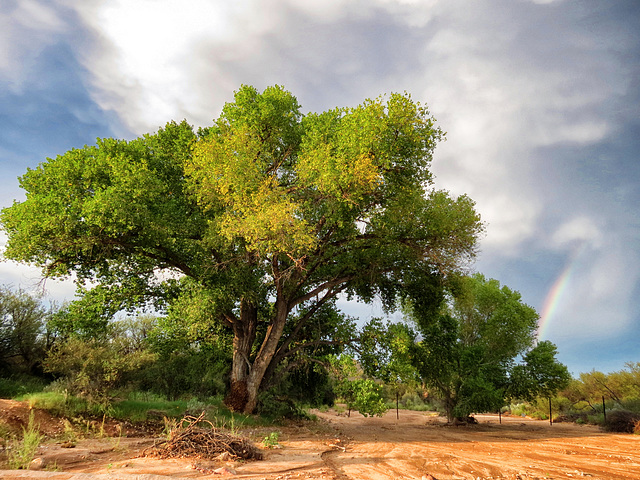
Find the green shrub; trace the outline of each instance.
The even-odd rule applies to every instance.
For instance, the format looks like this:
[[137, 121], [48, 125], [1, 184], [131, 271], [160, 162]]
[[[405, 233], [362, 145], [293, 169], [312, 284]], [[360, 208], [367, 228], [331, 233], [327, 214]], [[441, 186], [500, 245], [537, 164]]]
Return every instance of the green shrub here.
[[130, 350], [127, 339], [121, 338], [102, 342], [90, 339], [83, 339], [72, 337], [52, 351], [47, 359], [46, 370], [63, 377], [61, 381], [69, 393], [85, 398], [89, 404], [98, 406], [103, 413], [107, 412], [113, 400], [115, 388], [123, 386], [123, 379], [126, 374], [148, 366], [155, 358], [154, 354], [144, 350]]
[[640, 398], [630, 397], [632, 398], [627, 398], [622, 401], [622, 408], [629, 411], [637, 413], [640, 413]]
[[262, 442], [262, 445], [267, 448], [274, 448], [279, 446], [279, 433], [277, 432], [271, 432], [269, 435], [265, 436]]
[[224, 395], [226, 389], [224, 378], [229, 369], [229, 364], [225, 359], [221, 359], [219, 354], [208, 350], [204, 351], [196, 351], [187, 349], [161, 356], [143, 370], [132, 372], [129, 378], [136, 383], [140, 389], [175, 399], [184, 395], [196, 396], [202, 400], [213, 396]]
[[28, 375], [21, 375], [18, 374], [7, 377], [0, 377], [0, 398], [5, 398], [10, 399], [18, 396], [41, 391], [46, 387], [48, 382], [41, 378]]
[[600, 413], [597, 414], [587, 415], [587, 421], [589, 424], [596, 425], [603, 425], [604, 423], [604, 414]]
[[309, 419], [308, 415], [305, 409], [288, 397], [277, 395], [276, 390], [270, 390], [259, 395], [259, 399], [257, 411], [260, 416], [270, 421], [278, 421], [288, 419]]

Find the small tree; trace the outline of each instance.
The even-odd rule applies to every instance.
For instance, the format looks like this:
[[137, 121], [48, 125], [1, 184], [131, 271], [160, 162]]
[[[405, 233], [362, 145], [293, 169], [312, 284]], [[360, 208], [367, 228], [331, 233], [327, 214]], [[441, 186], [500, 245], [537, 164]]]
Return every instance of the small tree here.
[[42, 304], [39, 298], [33, 296], [21, 290], [14, 291], [7, 287], [0, 286], [0, 372], [9, 373], [41, 373], [41, 365], [46, 353], [53, 343], [53, 336], [47, 327], [47, 323], [53, 312], [53, 309], [48, 310]]
[[509, 379], [509, 373], [517, 356], [523, 354], [534, 342], [538, 316], [533, 308], [523, 303], [519, 294], [496, 281], [478, 274], [451, 280], [448, 287], [451, 293], [448, 302], [443, 303], [441, 310], [426, 316], [423, 308], [418, 304], [407, 305], [407, 315], [415, 321], [423, 337], [413, 348], [412, 361], [426, 384], [437, 391], [442, 398], [449, 421], [456, 417], [465, 417], [475, 411], [495, 411], [503, 405]]
[[416, 334], [408, 325], [401, 323], [384, 324], [380, 318], [374, 318], [364, 326], [358, 345], [359, 351], [358, 356], [363, 369], [366, 374], [381, 381], [392, 389], [396, 398], [396, 413], [398, 417], [399, 399], [401, 390], [409, 386], [415, 386], [418, 381], [418, 373], [411, 361], [411, 350], [416, 340]]
[[371, 379], [363, 378], [363, 373], [359, 368], [354, 358], [348, 355], [342, 355], [339, 357], [334, 357], [330, 358], [330, 369], [334, 379], [336, 394], [346, 400], [349, 417], [352, 409], [358, 411], [366, 417], [371, 416], [382, 416], [387, 410], [382, 394], [381, 386]]
[[140, 345], [136, 345], [135, 340], [116, 327], [112, 329], [113, 336], [101, 339], [85, 339], [78, 336], [72, 336], [52, 350], [47, 357], [45, 366], [46, 370], [63, 379], [64, 385], [69, 393], [83, 397], [92, 405], [96, 405], [103, 411], [108, 410], [114, 397], [115, 389], [123, 386], [123, 381], [127, 375], [147, 367], [156, 359], [155, 355]]
[[568, 386], [571, 380], [571, 376], [566, 366], [556, 360], [557, 348], [551, 341], [542, 341], [524, 355], [522, 363], [514, 367], [511, 374], [510, 396], [530, 400], [538, 396], [549, 398]]

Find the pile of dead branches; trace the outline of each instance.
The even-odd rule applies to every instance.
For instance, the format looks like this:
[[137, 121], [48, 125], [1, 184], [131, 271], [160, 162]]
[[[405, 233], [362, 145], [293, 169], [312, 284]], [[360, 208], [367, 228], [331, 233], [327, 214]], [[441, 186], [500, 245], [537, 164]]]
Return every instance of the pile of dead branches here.
[[261, 459], [263, 454], [247, 439], [218, 429], [210, 422], [204, 419], [205, 411], [199, 417], [185, 416], [176, 427], [169, 432], [167, 439], [155, 444], [144, 452], [144, 455], [165, 458], [181, 458], [190, 457], [202, 459], [215, 459], [226, 452], [231, 458], [242, 459]]

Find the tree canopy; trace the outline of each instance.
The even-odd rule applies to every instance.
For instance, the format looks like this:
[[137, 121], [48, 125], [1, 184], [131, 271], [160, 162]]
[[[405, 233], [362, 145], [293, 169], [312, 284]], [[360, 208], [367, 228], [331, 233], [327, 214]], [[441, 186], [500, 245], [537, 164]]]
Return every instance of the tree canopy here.
[[[408, 310], [409, 316], [415, 318], [423, 337], [414, 347], [413, 360], [425, 383], [439, 392], [444, 401], [448, 417], [464, 417], [475, 411], [495, 411], [501, 407], [509, 389], [511, 377], [518, 356], [523, 355], [534, 346], [538, 315], [535, 309], [523, 303], [519, 293], [501, 285], [496, 279], [486, 279], [481, 273], [468, 277], [462, 277], [450, 283], [451, 293], [449, 300], [433, 318], [425, 318], [415, 306], [410, 306]], [[537, 359], [541, 353], [550, 353], [548, 349], [540, 348], [530, 355]], [[533, 380], [527, 376], [528, 384], [533, 392]], [[541, 376], [544, 368], [534, 370]], [[543, 362], [531, 362], [537, 366]]]
[[65, 276], [75, 272], [80, 286], [89, 281], [97, 284], [103, 298], [118, 308], [158, 300], [168, 304], [179, 298], [187, 278], [207, 294], [207, 320], [233, 332], [233, 364], [228, 405], [250, 413], [256, 406], [258, 391], [286, 357], [333, 339], [308, 336], [310, 320], [342, 293], [369, 302], [378, 295], [389, 309], [403, 296], [415, 296], [419, 285], [439, 285], [439, 279], [459, 270], [475, 255], [477, 238], [483, 227], [472, 200], [466, 196], [455, 197], [434, 188], [430, 165], [435, 145], [443, 137], [426, 108], [402, 93], [367, 100], [357, 107], [303, 114], [295, 96], [277, 85], [260, 92], [249, 86], [242, 86], [210, 127], [195, 131], [185, 122], [171, 122], [157, 132], [131, 140], [99, 139], [96, 145], [72, 150], [29, 170], [19, 179], [27, 199], [2, 210], [0, 222], [8, 237], [5, 257], [41, 266], [46, 276]]

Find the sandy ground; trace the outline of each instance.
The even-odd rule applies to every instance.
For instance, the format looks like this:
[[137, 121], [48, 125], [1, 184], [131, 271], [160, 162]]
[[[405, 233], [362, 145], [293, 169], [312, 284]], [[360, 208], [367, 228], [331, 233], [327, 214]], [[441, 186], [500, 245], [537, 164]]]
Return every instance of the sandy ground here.
[[[43, 478], [58, 480], [111, 479], [163, 480], [185, 478], [213, 479], [217, 478], [286, 480], [310, 478], [324, 480], [438, 479], [504, 479], [515, 480], [588, 478], [595, 479], [640, 479], [640, 435], [602, 433], [597, 427], [559, 424], [504, 416], [500, 425], [497, 416], [476, 416], [480, 423], [472, 426], [445, 426], [442, 419], [427, 413], [402, 411], [398, 420], [395, 411], [390, 411], [382, 418], [366, 418], [356, 413], [348, 417], [330, 410], [326, 412], [313, 412], [320, 418], [316, 422], [266, 429], [247, 429], [243, 433], [258, 444], [270, 431], [279, 431], [280, 449], [264, 449], [265, 459], [261, 461], [242, 462], [204, 461], [189, 459], [162, 460], [139, 455], [155, 440], [149, 437], [126, 437], [82, 440], [73, 448], [65, 448], [54, 440], [47, 442], [40, 448], [36, 462], [41, 468], [37, 471], [16, 471], [0, 470], [0, 479]], [[7, 418], [8, 404], [0, 402], [0, 419]]]

